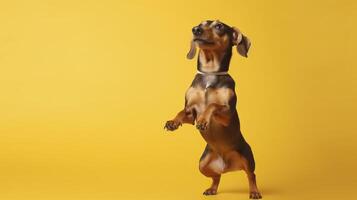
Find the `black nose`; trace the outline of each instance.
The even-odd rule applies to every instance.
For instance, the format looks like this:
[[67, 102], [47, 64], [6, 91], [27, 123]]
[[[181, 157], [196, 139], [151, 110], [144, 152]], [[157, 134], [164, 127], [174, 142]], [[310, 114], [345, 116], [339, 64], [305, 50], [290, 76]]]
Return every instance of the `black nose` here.
[[192, 30], [193, 34], [196, 36], [198, 36], [202, 34], [203, 33], [203, 29], [201, 27], [195, 26], [197, 27], [193, 27]]

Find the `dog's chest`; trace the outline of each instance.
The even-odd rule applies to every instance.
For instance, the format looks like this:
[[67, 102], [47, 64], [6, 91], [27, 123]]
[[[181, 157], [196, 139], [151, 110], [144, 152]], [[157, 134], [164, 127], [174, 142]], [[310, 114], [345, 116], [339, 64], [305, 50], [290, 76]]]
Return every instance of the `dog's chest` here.
[[202, 113], [203, 110], [205, 110], [206, 106], [212, 103], [217, 103], [223, 105], [224, 105], [228, 104], [229, 100], [232, 96], [233, 92], [230, 88], [224, 87], [216, 87], [217, 85], [217, 77], [215, 76], [206, 76], [201, 80], [203, 81], [199, 84], [194, 85], [189, 88], [186, 93], [187, 108], [191, 109], [192, 107], [198, 113], [196, 114]]
[[213, 75], [207, 75], [209, 76], [205, 76], [203, 79], [204, 89], [206, 93], [207, 91], [207, 89], [211, 87], [215, 84], [216, 84], [217, 80], [217, 77]]

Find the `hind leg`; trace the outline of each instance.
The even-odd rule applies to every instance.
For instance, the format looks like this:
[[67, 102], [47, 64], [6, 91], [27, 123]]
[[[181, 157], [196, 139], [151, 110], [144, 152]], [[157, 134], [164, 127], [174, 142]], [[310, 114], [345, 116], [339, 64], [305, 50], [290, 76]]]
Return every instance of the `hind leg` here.
[[253, 154], [249, 145], [247, 144], [245, 148], [241, 151], [242, 156], [244, 157], [243, 162], [243, 168], [246, 173], [248, 178], [250, 195], [249, 198], [252, 199], [261, 199], [262, 197], [258, 189], [256, 181], [256, 176], [254, 172], [255, 170], [255, 163], [254, 159]]
[[248, 172], [246, 171], [248, 177], [249, 185], [250, 194], [249, 198], [252, 199], [261, 199], [262, 197], [262, 196], [259, 191], [256, 183], [256, 177], [254, 172], [250, 172], [248, 170]]
[[222, 172], [223, 174], [224, 166], [223, 159], [217, 154], [211, 151], [206, 147], [205, 151], [202, 156], [200, 160], [199, 167], [200, 172], [207, 177], [213, 178], [212, 179], [212, 183], [210, 187], [203, 192], [204, 195], [216, 195], [221, 176]]
[[218, 186], [220, 181], [221, 175], [216, 175], [218, 176], [212, 177], [212, 183], [210, 187], [203, 192], [203, 195], [215, 195], [217, 194]]

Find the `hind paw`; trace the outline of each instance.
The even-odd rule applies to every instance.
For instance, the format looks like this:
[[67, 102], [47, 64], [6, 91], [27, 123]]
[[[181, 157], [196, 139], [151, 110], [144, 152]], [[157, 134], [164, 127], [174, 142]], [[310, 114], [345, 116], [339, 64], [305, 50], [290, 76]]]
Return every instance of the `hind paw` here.
[[216, 195], [217, 193], [217, 189], [211, 188], [209, 188], [203, 192], [203, 195]]
[[249, 198], [252, 199], [261, 199], [262, 197], [262, 195], [258, 192], [250, 192], [250, 194]]

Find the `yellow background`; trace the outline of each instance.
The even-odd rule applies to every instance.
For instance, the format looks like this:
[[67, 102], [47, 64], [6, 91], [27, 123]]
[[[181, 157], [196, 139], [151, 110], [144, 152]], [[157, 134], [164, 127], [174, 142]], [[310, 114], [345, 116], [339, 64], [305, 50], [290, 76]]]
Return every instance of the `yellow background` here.
[[0, 200], [21, 199], [28, 200], [71, 199], [215, 199], [219, 200], [248, 199], [248, 183], [243, 172], [230, 173], [223, 176], [217, 197], [205, 197], [200, 194], [211, 182], [198, 172], [198, 160], [205, 145], [195, 127], [186, 125], [170, 135], [163, 130], [164, 122], [173, 117], [183, 107], [185, 91], [195, 75], [196, 61], [186, 60], [185, 56], [188, 50], [192, 27], [204, 19], [217, 19], [240, 28], [253, 42], [248, 60], [234, 53], [230, 73], [237, 82], [238, 108], [244, 135], [252, 147], [256, 157], [258, 185], [265, 199], [329, 199], [354, 198], [357, 181], [356, 130], [357, 71], [356, 43], [357, 1], [352, 0], [240, 1], [72, 1], [6, 1], [2, 0], [0, 7]]

